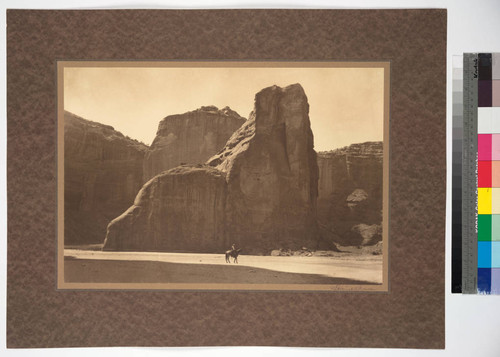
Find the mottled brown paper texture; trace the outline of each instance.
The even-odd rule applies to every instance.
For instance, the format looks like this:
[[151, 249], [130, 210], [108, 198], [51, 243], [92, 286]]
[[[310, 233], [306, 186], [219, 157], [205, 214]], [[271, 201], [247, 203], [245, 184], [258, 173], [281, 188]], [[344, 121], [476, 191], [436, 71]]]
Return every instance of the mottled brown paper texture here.
[[[12, 348], [29, 347], [112, 346], [207, 346], [224, 345], [433, 348], [444, 348], [444, 296], [446, 41], [446, 10], [150, 10], [54, 11], [8, 10], [7, 17], [8, 249], [7, 306], [7, 346]], [[118, 60], [353, 61], [391, 61], [389, 212], [389, 291], [385, 293], [356, 292], [212, 291], [78, 291], [57, 289], [57, 60]]]

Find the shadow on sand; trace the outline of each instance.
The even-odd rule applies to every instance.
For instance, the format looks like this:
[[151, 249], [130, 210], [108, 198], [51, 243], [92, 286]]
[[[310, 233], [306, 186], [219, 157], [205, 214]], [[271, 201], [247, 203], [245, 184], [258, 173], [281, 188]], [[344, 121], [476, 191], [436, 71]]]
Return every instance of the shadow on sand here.
[[304, 274], [280, 272], [271, 270], [230, 264], [224, 265], [192, 264], [146, 261], [105, 260], [79, 259], [66, 257], [64, 265], [65, 273], [65, 281], [69, 283], [182, 283], [255, 284], [359, 284], [377, 285], [372, 283], [350, 279], [329, 277], [315, 274]]

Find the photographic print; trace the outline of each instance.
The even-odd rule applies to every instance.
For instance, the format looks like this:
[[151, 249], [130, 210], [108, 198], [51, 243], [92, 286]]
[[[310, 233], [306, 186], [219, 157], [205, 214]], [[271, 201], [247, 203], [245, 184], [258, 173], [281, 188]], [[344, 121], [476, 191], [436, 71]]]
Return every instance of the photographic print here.
[[277, 346], [300, 347], [445, 348], [446, 83], [446, 10], [213, 9], [205, 10], [7, 10], [7, 347], [12, 348], [135, 346]]
[[388, 291], [388, 280], [389, 67], [389, 62], [154, 62], [58, 61], [58, 289], [130, 289]]

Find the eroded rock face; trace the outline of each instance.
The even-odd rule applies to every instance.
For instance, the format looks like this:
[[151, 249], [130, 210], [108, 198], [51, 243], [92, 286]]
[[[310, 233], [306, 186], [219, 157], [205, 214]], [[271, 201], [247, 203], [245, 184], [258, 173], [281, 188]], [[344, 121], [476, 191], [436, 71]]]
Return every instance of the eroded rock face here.
[[157, 176], [147, 183], [137, 197], [133, 206], [109, 225], [105, 249], [130, 250], [175, 250], [221, 252], [234, 243], [246, 253], [268, 253], [275, 249], [299, 249], [306, 247], [314, 249], [318, 238], [318, 229], [316, 221], [316, 209], [318, 169], [308, 114], [307, 98], [301, 86], [297, 84], [284, 88], [275, 86], [267, 88], [258, 93], [255, 98], [255, 110], [247, 122], [233, 134], [223, 149], [207, 161], [208, 166], [177, 168]]
[[64, 143], [65, 171], [64, 192], [65, 214], [65, 245], [102, 243], [106, 233], [106, 228], [110, 220], [118, 215], [130, 206], [143, 183], [142, 178], [142, 163], [147, 146], [123, 135], [109, 126], [87, 120], [65, 111], [64, 118], [65, 122], [64, 131], [65, 139]]
[[240, 247], [256, 247], [261, 250], [268, 251], [277, 248], [299, 249], [304, 246], [316, 248], [318, 236], [315, 214], [316, 209], [318, 170], [316, 156], [313, 146], [313, 138], [308, 115], [309, 105], [301, 85], [297, 84], [282, 88], [275, 86], [267, 88], [258, 93], [255, 98], [255, 109], [248, 122], [243, 128], [234, 134], [220, 153], [209, 160], [208, 164], [213, 166], [226, 173], [228, 185], [228, 200], [226, 212], [226, 230]]
[[359, 224], [352, 227], [351, 230], [354, 233], [362, 237], [362, 241], [360, 245], [372, 245], [377, 243], [382, 240], [382, 229], [381, 225], [375, 225], [377, 224], [369, 225], [363, 224]]
[[216, 106], [206, 106], [193, 111], [182, 114], [168, 116], [161, 121], [155, 138], [145, 157], [144, 164], [144, 182], [164, 171], [182, 164], [200, 164], [222, 149], [229, 137], [247, 120], [228, 107], [219, 110]]
[[227, 187], [224, 175], [221, 171], [200, 164], [198, 167], [182, 166], [169, 170], [156, 176], [144, 185], [138, 194], [132, 206], [120, 216], [114, 219], [109, 225], [104, 250], [149, 251], [164, 251], [217, 252], [226, 246], [224, 225], [225, 221], [225, 207], [227, 192]]
[[366, 142], [368, 143], [356, 144], [329, 152], [318, 152], [318, 162], [320, 175], [319, 184], [318, 209], [318, 219], [324, 229], [332, 233], [333, 240], [344, 245], [357, 245], [376, 244], [381, 238], [383, 165], [383, 149], [382, 142]]

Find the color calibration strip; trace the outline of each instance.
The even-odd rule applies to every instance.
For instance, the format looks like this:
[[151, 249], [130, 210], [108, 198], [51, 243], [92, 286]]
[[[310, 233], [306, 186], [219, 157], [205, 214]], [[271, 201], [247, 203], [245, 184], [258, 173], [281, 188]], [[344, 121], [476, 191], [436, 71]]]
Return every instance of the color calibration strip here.
[[452, 292], [468, 294], [500, 294], [500, 54], [482, 53], [467, 53], [453, 58], [453, 140], [452, 173]]
[[453, 56], [452, 64], [453, 68], [452, 78], [453, 104], [452, 110], [453, 122], [452, 163], [452, 283], [452, 293], [462, 293], [462, 156], [463, 134], [463, 56]]
[[478, 77], [477, 140], [477, 292], [484, 294], [500, 294], [500, 54], [482, 53], [477, 55], [478, 61]]

